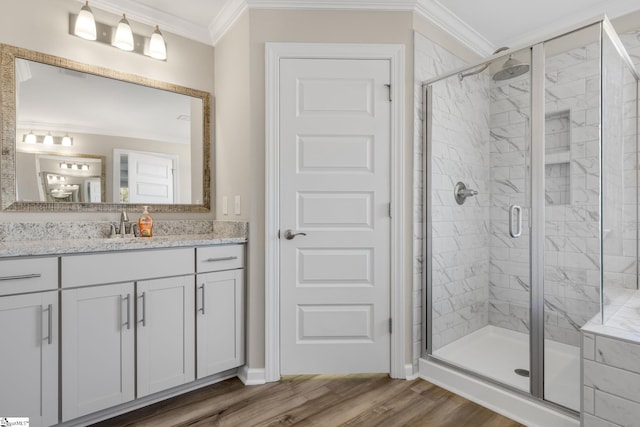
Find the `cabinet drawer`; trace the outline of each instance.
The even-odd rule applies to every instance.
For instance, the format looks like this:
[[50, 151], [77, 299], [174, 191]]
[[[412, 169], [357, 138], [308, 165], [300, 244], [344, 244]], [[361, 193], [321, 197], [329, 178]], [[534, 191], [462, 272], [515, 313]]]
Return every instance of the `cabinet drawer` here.
[[225, 245], [221, 246], [200, 247], [196, 249], [197, 259], [196, 268], [198, 273], [244, 268], [244, 245]]
[[61, 284], [63, 288], [81, 286], [101, 284], [125, 282], [156, 278], [192, 274], [194, 273], [194, 248], [183, 248], [166, 250], [130, 252], [119, 252], [70, 256], [62, 257], [61, 274]]
[[51, 258], [32, 258], [5, 260], [0, 261], [0, 296], [21, 293], [57, 289], [58, 285], [58, 260], [55, 256]]

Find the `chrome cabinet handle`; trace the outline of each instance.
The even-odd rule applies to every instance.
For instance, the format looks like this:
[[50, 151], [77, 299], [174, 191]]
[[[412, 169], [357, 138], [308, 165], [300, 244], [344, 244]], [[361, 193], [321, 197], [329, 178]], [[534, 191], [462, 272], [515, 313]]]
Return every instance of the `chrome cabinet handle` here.
[[203, 316], [205, 313], [205, 287], [203, 283], [199, 288], [201, 291], [201, 298], [202, 304], [200, 309], [198, 309], [198, 311], [202, 312]]
[[291, 229], [285, 231], [284, 236], [287, 240], [291, 240], [300, 235], [301, 236], [306, 236], [307, 234], [303, 232], [293, 233]]
[[139, 321], [141, 322], [143, 327], [146, 326], [146, 295], [145, 297], [146, 292], [142, 292], [140, 299], [141, 297], [142, 299], [142, 319]]
[[126, 326], [128, 330], [129, 330], [131, 326], [130, 321], [130, 300], [131, 302], [130, 294], [126, 294], [128, 295], [124, 298], [122, 299], [125, 299], [127, 303], [126, 308]]
[[517, 238], [521, 236], [522, 232], [522, 208], [517, 205], [511, 205], [509, 208], [509, 233], [512, 238]]
[[52, 320], [53, 322], [52, 316], [53, 318], [52, 309], [52, 304], [49, 304], [47, 309], [48, 313], [48, 332], [47, 341], [50, 346], [52, 343]]
[[0, 281], [19, 280], [23, 279], [40, 278], [42, 274], [24, 274], [26, 275], [6, 276], [0, 277]]
[[210, 262], [225, 261], [234, 260], [239, 258], [236, 256], [227, 256], [229, 257], [210, 258], [206, 259], [205, 262]]

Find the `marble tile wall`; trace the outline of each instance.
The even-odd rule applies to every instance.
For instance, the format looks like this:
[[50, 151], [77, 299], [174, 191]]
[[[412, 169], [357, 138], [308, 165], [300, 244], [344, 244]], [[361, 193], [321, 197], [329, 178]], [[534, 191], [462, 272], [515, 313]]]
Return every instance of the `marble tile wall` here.
[[607, 426], [628, 426], [637, 425], [640, 418], [640, 363], [640, 343], [612, 338], [602, 335], [587, 332], [583, 332], [582, 341], [582, 378], [583, 382], [582, 401], [582, 425], [586, 427]]
[[[489, 306], [489, 324], [524, 333], [529, 333], [530, 278], [528, 215], [530, 200], [530, 181], [527, 175], [530, 163], [529, 157], [530, 147], [530, 72], [515, 78], [497, 82], [491, 81], [490, 126], [491, 216]], [[509, 208], [512, 204], [522, 207], [522, 235], [517, 238], [510, 237], [509, 222]], [[529, 63], [531, 59], [521, 56], [521, 61]]]
[[[422, 344], [422, 306], [424, 298], [422, 293], [423, 277], [425, 270], [423, 247], [424, 243], [424, 232], [423, 228], [424, 214], [423, 209], [425, 185], [424, 176], [423, 120], [422, 99], [422, 82], [464, 65], [462, 60], [417, 32], [414, 35], [414, 77], [415, 81], [414, 100], [414, 265], [413, 298], [413, 356], [414, 372], [417, 372], [417, 361], [421, 354]], [[453, 281], [443, 278], [446, 274], [435, 277], [439, 284], [436, 291], [438, 298], [437, 309], [441, 314], [434, 314], [435, 319], [434, 330], [440, 331], [440, 337], [436, 340], [438, 345], [442, 345], [442, 332], [449, 329], [454, 330], [453, 325], [457, 322], [459, 330], [463, 323], [472, 323], [474, 318], [471, 314], [471, 305], [464, 305], [464, 297]], [[456, 229], [450, 215], [449, 222], [440, 221], [437, 245], [458, 244], [454, 240]], [[443, 196], [448, 199], [453, 199], [453, 178], [440, 173], [437, 187], [442, 188]], [[440, 160], [444, 163], [446, 155], [457, 156], [464, 155], [464, 153], [456, 154], [458, 149], [441, 144], [438, 149]], [[464, 314], [468, 316], [468, 321], [461, 317], [461, 313], [453, 314], [453, 305], [469, 308]], [[464, 118], [451, 116], [447, 121], [453, 127], [464, 122]], [[436, 215], [441, 218], [444, 213], [444, 206]], [[462, 269], [455, 273], [465, 275]], [[449, 267], [452, 274], [455, 267]], [[447, 339], [456, 339], [452, 335]], [[451, 295], [446, 299], [444, 295]], [[459, 96], [464, 94], [456, 92]], [[462, 282], [458, 281], [459, 287]]]
[[545, 113], [551, 122], [560, 114], [568, 114], [568, 125], [569, 145], [564, 153], [547, 151], [546, 160], [549, 165], [569, 167], [568, 198], [567, 203], [554, 203], [553, 198], [547, 198], [545, 210], [545, 338], [576, 346], [580, 345], [580, 328], [599, 312], [600, 260], [600, 151], [600, 43], [592, 43], [546, 58], [545, 72]]
[[[488, 291], [489, 257], [488, 253], [489, 183], [488, 102], [487, 75], [480, 74], [461, 80], [455, 76], [433, 85], [433, 121], [438, 124], [432, 128], [432, 164], [431, 185], [432, 253], [432, 292], [433, 348], [437, 349], [488, 324]], [[460, 59], [416, 33], [415, 38], [415, 65], [417, 118], [422, 118], [420, 82], [465, 64]], [[416, 241], [417, 264], [415, 293], [421, 300], [419, 280], [422, 272], [422, 217], [419, 211], [422, 205], [423, 181], [422, 122], [416, 119], [416, 177]], [[480, 193], [477, 197], [469, 198], [463, 206], [456, 203], [453, 193], [454, 186], [459, 180]], [[419, 305], [414, 316], [414, 328], [420, 324]]]

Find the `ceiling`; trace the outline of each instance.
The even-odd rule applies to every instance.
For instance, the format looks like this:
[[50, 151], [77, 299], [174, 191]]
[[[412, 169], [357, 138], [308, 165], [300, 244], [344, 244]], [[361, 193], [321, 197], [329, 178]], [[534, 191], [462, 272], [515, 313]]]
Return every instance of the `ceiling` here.
[[498, 47], [523, 45], [603, 14], [612, 19], [640, 9], [640, 0], [537, 0], [533, 1], [501, 0], [300, 0], [176, 0], [91, 0], [91, 6], [118, 14], [125, 12], [131, 19], [150, 25], [158, 24], [167, 31], [205, 43], [214, 45], [243, 11], [249, 8], [347, 9], [402, 10], [415, 10], [457, 38], [463, 43], [481, 55], [487, 55]]

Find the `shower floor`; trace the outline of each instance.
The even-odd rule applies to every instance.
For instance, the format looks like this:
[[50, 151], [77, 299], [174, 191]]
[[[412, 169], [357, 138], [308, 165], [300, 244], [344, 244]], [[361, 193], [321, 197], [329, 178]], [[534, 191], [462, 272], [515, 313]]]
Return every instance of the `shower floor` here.
[[[529, 370], [529, 335], [494, 326], [487, 326], [457, 340], [434, 352], [433, 356], [450, 363], [527, 392], [529, 391], [529, 378], [521, 376], [515, 373], [516, 368]], [[545, 339], [545, 400], [579, 411], [580, 407], [580, 348]]]

